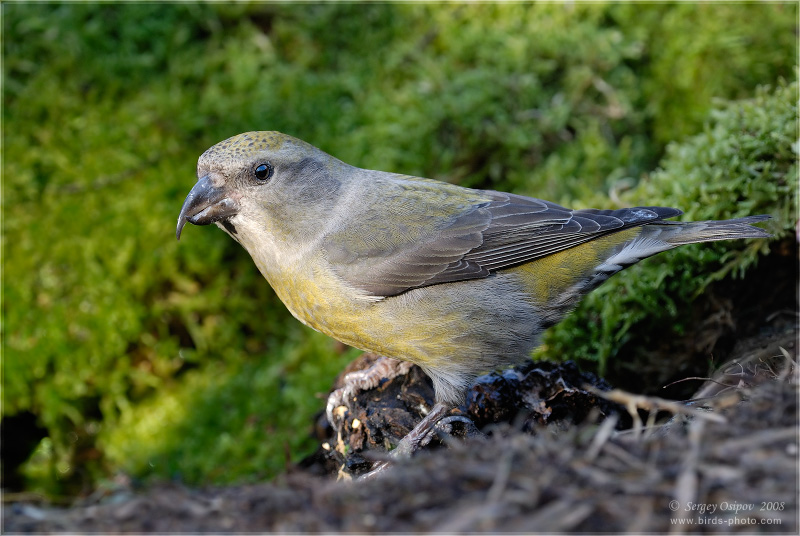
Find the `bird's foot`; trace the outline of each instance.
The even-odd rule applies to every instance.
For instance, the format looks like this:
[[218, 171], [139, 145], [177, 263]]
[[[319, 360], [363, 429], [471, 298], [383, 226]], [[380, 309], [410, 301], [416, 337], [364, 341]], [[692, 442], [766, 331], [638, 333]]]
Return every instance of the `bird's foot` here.
[[[455, 415], [442, 418], [434, 425], [434, 430], [439, 437], [459, 437], [463, 438], [486, 437], [486, 435], [478, 429], [474, 422], [468, 417], [460, 415]], [[434, 434], [429, 434], [422, 446], [428, 443], [432, 438]]]
[[[463, 416], [444, 416], [450, 411], [451, 406], [441, 403], [437, 403], [420, 423], [402, 439], [398, 445], [391, 453], [392, 459], [408, 458], [415, 452], [429, 443], [436, 435], [471, 437], [484, 435], [477, 428], [471, 419]], [[391, 460], [384, 460], [376, 463], [369, 472], [359, 477], [363, 479], [371, 479], [384, 471], [393, 464]]]
[[413, 364], [385, 357], [379, 356], [373, 364], [365, 369], [349, 373], [344, 378], [344, 386], [335, 390], [329, 395], [326, 406], [326, 414], [329, 422], [335, 429], [334, 418], [335, 409], [346, 406], [346, 401], [353, 398], [357, 393], [375, 388], [383, 382], [408, 373]]
[[408, 458], [421, 447], [427, 445], [433, 438], [436, 434], [436, 426], [444, 417], [451, 408], [451, 406], [441, 403], [436, 403], [427, 415], [405, 436], [391, 453], [393, 458]]

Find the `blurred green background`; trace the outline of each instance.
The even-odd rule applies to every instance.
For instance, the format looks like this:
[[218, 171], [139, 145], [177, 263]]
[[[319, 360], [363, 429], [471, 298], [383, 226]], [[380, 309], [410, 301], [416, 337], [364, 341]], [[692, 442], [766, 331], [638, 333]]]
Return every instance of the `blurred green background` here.
[[[187, 226], [180, 244], [174, 238], [178, 210], [195, 180], [195, 160], [209, 145], [246, 130], [280, 130], [305, 140], [353, 165], [447, 180], [467, 186], [509, 190], [579, 207], [639, 203], [677, 205], [696, 219], [773, 213], [768, 229], [780, 236], [793, 228], [796, 207], [797, 99], [797, 4], [367, 4], [71, 4], [3, 2], [2, 9], [3, 69], [3, 279], [2, 432], [4, 487], [65, 497], [101, 488], [118, 474], [169, 479], [195, 484], [258, 480], [272, 477], [310, 451], [309, 429], [336, 375], [357, 353], [293, 321], [243, 250], [218, 229]], [[618, 278], [547, 339], [544, 354], [606, 363], [646, 317], [681, 330], [678, 301], [693, 299], [709, 280], [742, 273], [769, 251], [765, 240], [745, 244], [693, 249]], [[631, 301], [640, 279], [651, 298]], [[711, 275], [697, 283], [686, 266]]]

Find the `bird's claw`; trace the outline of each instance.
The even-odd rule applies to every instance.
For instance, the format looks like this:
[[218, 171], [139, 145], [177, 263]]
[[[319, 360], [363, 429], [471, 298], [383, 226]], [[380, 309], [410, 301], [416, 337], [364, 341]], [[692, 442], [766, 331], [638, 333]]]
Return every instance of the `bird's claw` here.
[[485, 437], [485, 434], [480, 431], [472, 420], [465, 416], [456, 415], [443, 418], [436, 423], [431, 433], [425, 439], [425, 444], [429, 443], [434, 433], [443, 439], [450, 437], [472, 438], [475, 437]]
[[382, 381], [391, 379], [406, 374], [413, 365], [410, 363], [380, 356], [372, 365], [365, 369], [356, 371], [346, 374], [343, 381], [345, 386], [335, 390], [329, 395], [326, 406], [326, 415], [330, 424], [334, 427], [334, 413], [337, 407], [347, 406], [347, 401], [355, 397], [357, 393], [370, 390], [380, 385]]

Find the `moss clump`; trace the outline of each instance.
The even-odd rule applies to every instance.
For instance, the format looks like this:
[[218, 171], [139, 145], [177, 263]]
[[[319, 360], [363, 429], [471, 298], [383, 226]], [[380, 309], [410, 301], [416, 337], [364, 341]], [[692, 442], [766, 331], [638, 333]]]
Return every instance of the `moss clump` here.
[[653, 351], [664, 339], [677, 337], [691, 329], [693, 304], [711, 283], [728, 277], [743, 278], [770, 250], [770, 244], [793, 235], [796, 221], [798, 177], [797, 160], [797, 83], [781, 83], [775, 90], [760, 88], [754, 98], [721, 104], [712, 112], [703, 132], [682, 143], [670, 144], [660, 167], [621, 197], [626, 205], [664, 205], [684, 209], [684, 220], [726, 219], [767, 213], [774, 218], [762, 225], [775, 236], [770, 240], [743, 240], [684, 246], [640, 263], [618, 274], [587, 297], [570, 317], [548, 332], [539, 354], [553, 358], [561, 356], [596, 362], [602, 371], [614, 356], [636, 356], [627, 366], [634, 369], [649, 359], [660, 358]]

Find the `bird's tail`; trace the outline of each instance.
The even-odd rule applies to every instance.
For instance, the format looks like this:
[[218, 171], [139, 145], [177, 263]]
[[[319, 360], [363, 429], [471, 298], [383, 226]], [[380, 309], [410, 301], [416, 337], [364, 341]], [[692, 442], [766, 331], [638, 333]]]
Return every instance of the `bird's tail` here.
[[[551, 313], [544, 325], [550, 325], [560, 320], [577, 302], [582, 296], [598, 286], [614, 274], [646, 258], [682, 245], [695, 243], [746, 238], [769, 238], [771, 234], [751, 224], [770, 219], [770, 215], [758, 215], [729, 220], [688, 222], [673, 222], [659, 219], [642, 225], [635, 236], [608, 249], [601, 254], [600, 261], [587, 276], [582, 276], [572, 284], [554, 300], [547, 303]], [[677, 211], [673, 211], [664, 217], [674, 216]], [[671, 209], [654, 208], [666, 212]], [[646, 209], [653, 210], [653, 206]]]
[[615, 273], [650, 256], [687, 244], [724, 240], [747, 238], [767, 238], [772, 236], [764, 230], [751, 224], [769, 219], [770, 215], [756, 215], [737, 219], [713, 221], [677, 222], [659, 220], [643, 225], [639, 234], [633, 239], [623, 243], [608, 252], [608, 256], [594, 270], [583, 290], [585, 293], [597, 286]]
[[651, 227], [659, 227], [661, 240], [674, 247], [687, 244], [725, 240], [752, 238], [768, 238], [772, 236], [763, 229], [754, 226], [751, 224], [771, 219], [770, 215], [758, 215], [726, 220], [687, 222], [679, 222], [659, 221]]

